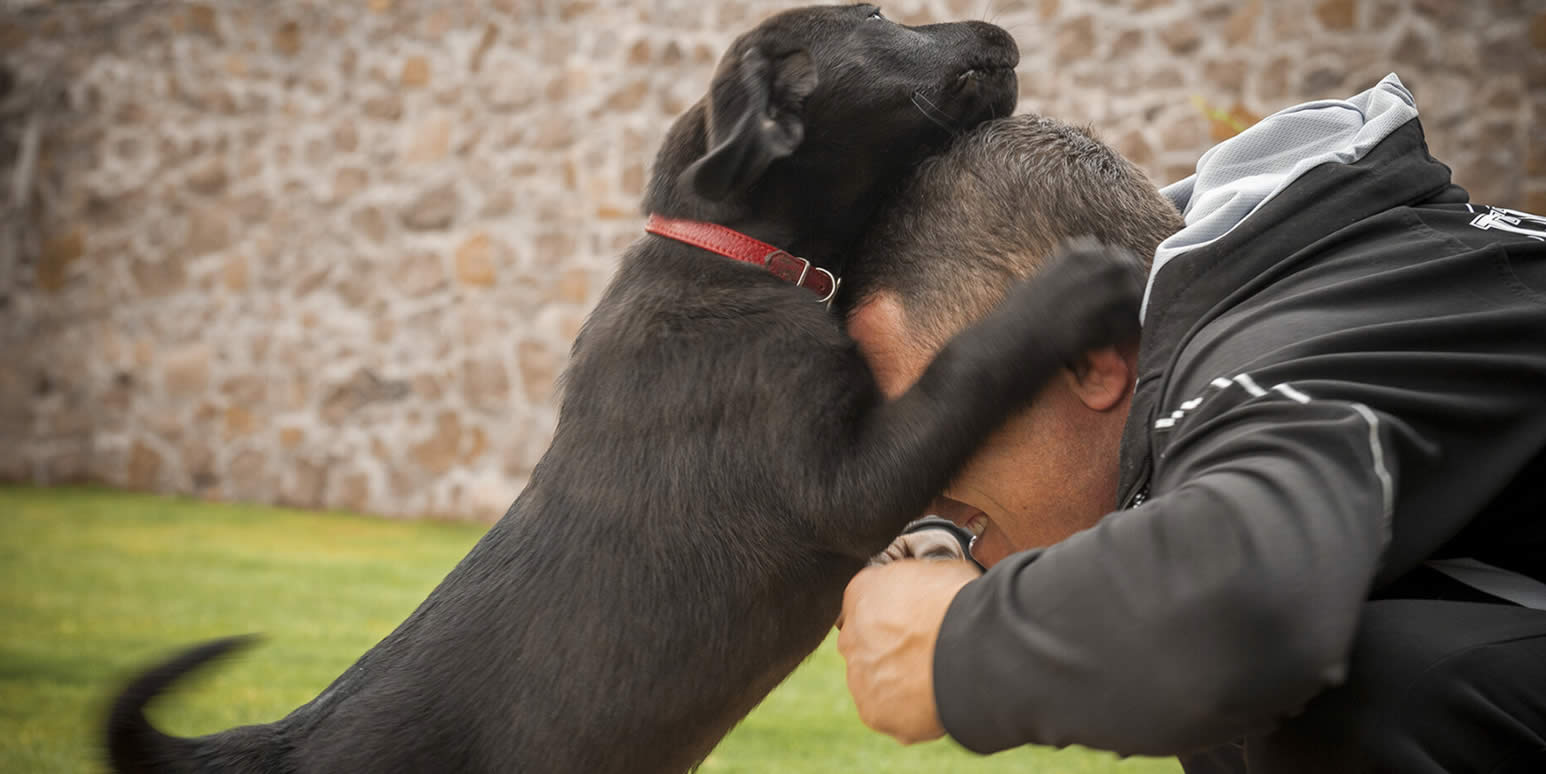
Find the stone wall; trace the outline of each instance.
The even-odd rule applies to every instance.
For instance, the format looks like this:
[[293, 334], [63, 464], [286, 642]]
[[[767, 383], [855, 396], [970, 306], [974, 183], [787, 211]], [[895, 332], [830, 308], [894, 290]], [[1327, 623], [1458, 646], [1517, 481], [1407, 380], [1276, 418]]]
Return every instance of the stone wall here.
[[[640, 233], [637, 203], [654, 149], [669, 121], [702, 93], [717, 56], [734, 34], [788, 3], [676, 0], [275, 0], [259, 2], [0, 0], [0, 439], [0, 478], [50, 483], [84, 481], [223, 499], [345, 508], [394, 515], [496, 516], [514, 496], [545, 447], [555, 418], [554, 387], [570, 342], [623, 247]], [[1546, 3], [1539, 0], [1129, 0], [895, 0], [887, 15], [907, 23], [985, 15], [1012, 30], [1024, 50], [1021, 108], [1091, 124], [1162, 183], [1184, 175], [1201, 150], [1268, 112], [1306, 98], [1348, 95], [1397, 70], [1419, 98], [1433, 149], [1480, 200], [1546, 212]]]

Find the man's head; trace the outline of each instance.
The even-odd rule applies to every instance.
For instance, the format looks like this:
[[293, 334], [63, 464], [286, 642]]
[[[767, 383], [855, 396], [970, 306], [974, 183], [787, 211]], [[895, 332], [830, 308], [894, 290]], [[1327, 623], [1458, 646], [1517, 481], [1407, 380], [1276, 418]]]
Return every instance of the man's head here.
[[[920, 167], [899, 197], [875, 220], [860, 256], [844, 278], [850, 329], [888, 396], [905, 391], [949, 338], [999, 304], [1015, 281], [1034, 273], [1060, 243], [1076, 237], [1092, 237], [1149, 259], [1159, 242], [1182, 227], [1181, 216], [1137, 168], [1083, 130], [1044, 117], [1025, 115], [987, 123]], [[1115, 506], [1118, 449], [1134, 380], [1134, 352], [1094, 351], [1043, 390], [1028, 408], [987, 441], [946, 493], [956, 501], [944, 514], [980, 533], [976, 554], [989, 564], [1016, 550], [1049, 544], [1091, 524]]]

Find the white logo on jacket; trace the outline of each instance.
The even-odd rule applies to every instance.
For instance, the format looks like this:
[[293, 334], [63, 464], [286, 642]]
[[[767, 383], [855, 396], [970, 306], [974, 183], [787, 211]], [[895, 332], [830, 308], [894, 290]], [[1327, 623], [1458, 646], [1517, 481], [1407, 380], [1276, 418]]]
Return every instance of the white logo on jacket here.
[[[1499, 207], [1485, 206], [1485, 212], [1478, 215], [1470, 221], [1470, 225], [1481, 230], [1494, 230], [1521, 235], [1540, 241], [1546, 241], [1546, 218], [1528, 213]], [[1476, 209], [1467, 204], [1467, 209], [1474, 213]]]

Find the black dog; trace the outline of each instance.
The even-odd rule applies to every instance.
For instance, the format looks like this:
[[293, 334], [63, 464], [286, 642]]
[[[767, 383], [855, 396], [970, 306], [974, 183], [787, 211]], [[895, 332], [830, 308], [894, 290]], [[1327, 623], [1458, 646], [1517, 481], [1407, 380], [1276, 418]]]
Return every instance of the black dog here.
[[[108, 730], [109, 757], [120, 772], [683, 772], [701, 761], [723, 735], [822, 641], [836, 617], [846, 581], [926, 506], [994, 425], [1080, 352], [1135, 330], [1139, 286], [1130, 264], [1096, 255], [1055, 262], [998, 314], [950, 344], [910, 392], [887, 403], [835, 315], [810, 292], [772, 274], [796, 260], [780, 252], [767, 268], [732, 261], [667, 237], [648, 235], [634, 245], [575, 343], [553, 445], [510, 510], [409, 618], [315, 699], [279, 721], [194, 739], [172, 739], [149, 726], [142, 707], [183, 673], [234, 647], [233, 639], [191, 650], [137, 679], [113, 705]], [[714, 76], [710, 95], [675, 123], [658, 157], [644, 207], [661, 216], [722, 224], [835, 270], [886, 191], [912, 166], [964, 129], [1014, 108], [1016, 47], [1005, 31], [981, 22], [903, 28], [868, 6], [804, 8], [775, 16], [735, 42]]]

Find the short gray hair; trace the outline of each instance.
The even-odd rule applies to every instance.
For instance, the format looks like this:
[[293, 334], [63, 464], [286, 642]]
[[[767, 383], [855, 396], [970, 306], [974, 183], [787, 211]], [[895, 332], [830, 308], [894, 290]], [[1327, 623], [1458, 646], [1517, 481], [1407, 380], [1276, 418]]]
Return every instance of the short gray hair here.
[[936, 346], [999, 302], [1016, 279], [1029, 275], [1064, 241], [1083, 236], [1126, 249], [1149, 262], [1158, 244], [1183, 226], [1181, 215], [1136, 166], [1084, 129], [1038, 115], [1022, 115], [991, 121], [957, 140], [944, 152], [923, 163], [896, 197], [878, 214], [862, 247], [844, 276], [845, 307], [851, 309], [882, 290], [897, 294], [913, 332]]

